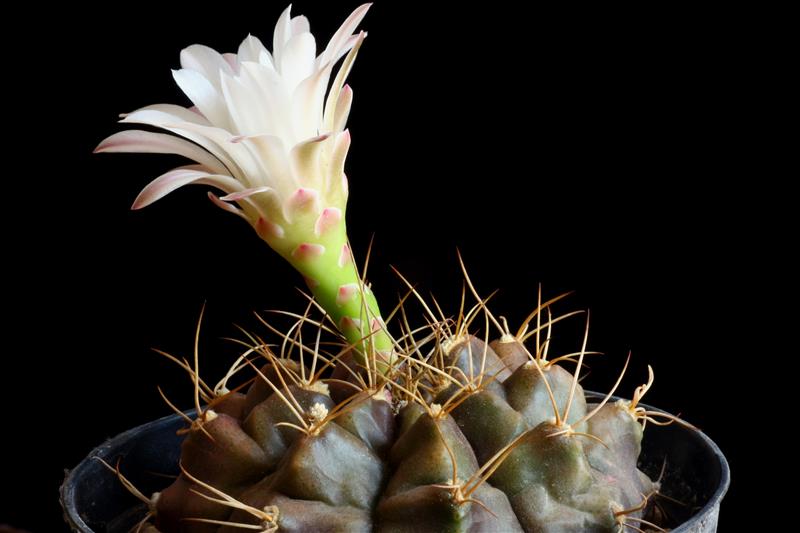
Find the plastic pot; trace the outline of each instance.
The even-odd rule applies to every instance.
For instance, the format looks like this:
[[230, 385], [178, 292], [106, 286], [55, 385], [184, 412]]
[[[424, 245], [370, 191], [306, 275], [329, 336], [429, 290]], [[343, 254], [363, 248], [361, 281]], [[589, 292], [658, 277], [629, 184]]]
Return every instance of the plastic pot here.
[[[75, 532], [128, 532], [144, 515], [147, 510], [124, 489], [115, 475], [94, 458], [99, 457], [114, 465], [121, 458], [121, 470], [144, 494], [149, 495], [169, 485], [173, 476], [177, 476], [181, 438], [175, 432], [185, 426], [184, 420], [175, 414], [126, 431], [96, 448], [68, 474], [61, 488], [61, 501], [67, 523]], [[716, 531], [721, 502], [729, 486], [730, 472], [726, 459], [715, 443], [701, 432], [675, 424], [665, 427], [649, 426], [644, 437], [640, 468], [653, 477], [658, 477], [665, 465], [661, 491], [681, 504], [664, 499], [661, 504], [676, 523], [671, 524], [673, 533], [712, 533]], [[598, 398], [599, 394], [587, 392], [587, 399]]]

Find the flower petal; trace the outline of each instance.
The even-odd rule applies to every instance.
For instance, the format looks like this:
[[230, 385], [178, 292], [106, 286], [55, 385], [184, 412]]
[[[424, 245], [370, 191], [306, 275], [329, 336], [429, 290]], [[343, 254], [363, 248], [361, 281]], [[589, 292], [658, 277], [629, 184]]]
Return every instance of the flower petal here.
[[243, 190], [229, 194], [221, 198], [222, 201], [231, 202], [238, 202], [241, 207], [248, 213], [255, 211], [258, 217], [272, 221], [284, 221], [284, 207], [279, 196], [273, 188], [267, 186], [263, 186]]
[[330, 40], [325, 50], [320, 56], [319, 65], [325, 65], [327, 62], [334, 61], [340, 57], [341, 49], [345, 47], [348, 40], [361, 22], [372, 4], [366, 3], [356, 8], [335, 33]]
[[180, 88], [210, 122], [219, 127], [230, 129], [230, 117], [220, 90], [199, 72], [189, 69], [173, 70], [173, 77]]
[[291, 4], [281, 14], [276, 24], [273, 35], [273, 56], [276, 67], [280, 66], [283, 49], [286, 43], [292, 37], [291, 26]]
[[345, 130], [336, 137], [327, 178], [327, 182], [326, 197], [331, 201], [343, 206], [346, 204], [347, 192], [345, 188], [347, 182], [341, 178], [344, 176], [344, 166], [351, 142], [351, 138], [349, 130]]
[[170, 135], [139, 130], [128, 130], [114, 134], [102, 141], [94, 151], [96, 153], [149, 153], [174, 154], [189, 158], [218, 174], [227, 174], [228, 170], [217, 158], [199, 146], [184, 139]]
[[140, 209], [151, 204], [184, 185], [193, 184], [204, 184], [211, 185], [228, 193], [236, 192], [242, 188], [235, 179], [228, 176], [215, 175], [205, 171], [199, 166], [194, 165], [174, 169], [160, 176], [148, 184], [139, 194], [133, 204], [132, 209]]
[[243, 83], [248, 71], [244, 71], [244, 76], [234, 77], [224, 74], [222, 76], [222, 92], [232, 124], [240, 135], [252, 135], [263, 133], [266, 127], [265, 120], [267, 119], [266, 111], [262, 105], [263, 98], [259, 98], [260, 94], [253, 90], [258, 88], [254, 81]]
[[[231, 71], [234, 75], [238, 75], [240, 68], [240, 64], [237, 55], [233, 53], [224, 53], [223, 57], [230, 67]], [[223, 74], [224, 72], [219, 73]]]
[[240, 170], [233, 175], [242, 182], [248, 187], [262, 185], [261, 181], [263, 177], [258, 163], [254, 158], [252, 153], [244, 146], [236, 142], [229, 132], [220, 128], [184, 122], [164, 125], [168, 130], [189, 138], [189, 135], [205, 140], [204, 143], [213, 144], [225, 154], [225, 161], [231, 161], [229, 168]]
[[266, 170], [270, 184], [282, 198], [287, 198], [299, 185], [292, 173], [284, 143], [280, 137], [269, 135], [256, 135], [258, 136], [242, 137], [233, 141], [249, 144], [250, 149], [260, 161]]
[[301, 33], [310, 33], [310, 23], [306, 16], [301, 15], [291, 18], [291, 25], [292, 37]]
[[287, 90], [280, 75], [274, 69], [252, 62], [242, 62], [241, 80], [245, 83], [254, 84], [254, 92], [258, 94], [258, 99], [264, 109], [264, 130], [257, 133], [276, 135], [287, 140], [290, 144], [294, 144], [298, 137], [295, 135], [291, 117], [291, 95]]
[[155, 104], [138, 109], [130, 113], [122, 114], [120, 122], [125, 123], [144, 123], [159, 126], [165, 123], [184, 122], [192, 122], [205, 125], [210, 125], [209, 121], [199, 113], [181, 106], [172, 104]]
[[334, 118], [336, 113], [336, 106], [344, 83], [351, 69], [360, 48], [366, 36], [365, 32], [361, 32], [355, 44], [348, 54], [339, 70], [328, 94], [325, 106], [323, 131], [333, 131]]
[[244, 189], [240, 191], [229, 194], [219, 199], [227, 202], [243, 200], [243, 199], [248, 198], [256, 194], [267, 192], [271, 192], [274, 193], [274, 189], [270, 187], [266, 186]]
[[252, 35], [248, 35], [242, 42], [238, 49], [238, 58], [239, 62], [254, 62], [262, 64], [262, 65], [272, 67], [272, 58], [269, 52], [263, 44], [261, 40]]
[[292, 96], [292, 117], [295, 133], [301, 140], [324, 133], [318, 129], [322, 123], [324, 98], [333, 65], [329, 64], [325, 67], [316, 71], [297, 86]]
[[351, 107], [353, 96], [353, 92], [350, 86], [346, 84], [342, 89], [338, 100], [335, 109], [333, 126], [332, 130], [334, 134], [337, 134], [345, 129]]
[[289, 91], [293, 91], [296, 86], [303, 80], [311, 75], [314, 71], [316, 48], [315, 39], [311, 33], [305, 32], [294, 36], [287, 42], [280, 59], [279, 67], [284, 83]]
[[290, 154], [290, 164], [294, 175], [303, 186], [310, 188], [319, 190], [323, 184], [322, 165], [320, 155], [321, 151], [324, 146], [324, 141], [330, 137], [328, 133], [300, 143], [293, 147]]
[[236, 215], [240, 217], [249, 222], [249, 220], [242, 210], [235, 206], [222, 200], [212, 192], [208, 190], [208, 197], [214, 205], [226, 211]]
[[233, 70], [229, 62], [225, 59], [223, 55], [208, 46], [196, 44], [183, 49], [180, 54], [180, 62], [183, 69], [188, 69], [196, 72], [200, 74], [205, 78], [219, 91], [221, 90], [219, 81], [221, 72], [232, 74]]
[[[147, 124], [161, 128], [181, 136], [203, 147], [221, 161], [232, 175], [241, 179], [245, 178], [243, 170], [240, 166], [231, 156], [226, 149], [230, 135], [224, 138], [222, 144], [216, 141], [223, 138], [223, 134], [210, 134], [209, 132], [225, 131], [213, 127], [203, 118], [192, 112], [179, 106], [160, 104], [141, 109], [127, 115], [120, 122], [127, 123]], [[195, 122], [183, 120], [193, 117], [199, 121]]]
[[343, 221], [342, 210], [336, 207], [328, 207], [323, 209], [316, 222], [315, 223], [315, 235], [318, 237], [326, 233], [331, 229], [338, 225]]

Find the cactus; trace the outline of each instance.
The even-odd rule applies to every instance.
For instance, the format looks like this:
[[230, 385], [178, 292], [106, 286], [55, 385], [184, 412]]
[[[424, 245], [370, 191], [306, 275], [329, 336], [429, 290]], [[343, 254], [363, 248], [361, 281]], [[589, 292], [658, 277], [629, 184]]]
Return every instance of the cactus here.
[[[208, 193], [212, 203], [245, 219], [268, 244], [302, 274], [311, 292], [311, 305], [285, 332], [261, 319], [279, 337], [278, 350], [251, 334], [248, 347], [215, 388], [200, 379], [197, 345], [193, 364], [165, 353], [193, 378], [196, 416], [187, 418], [178, 479], [148, 499], [115, 470], [122, 481], [149, 510], [139, 529], [150, 533], [254, 531], [520, 531], [535, 532], [663, 530], [652, 521], [652, 496], [658, 493], [658, 484], [636, 468], [645, 424], [673, 422], [638, 405], [654, 378], [636, 390], [632, 401], [608, 402], [623, 376], [604, 399], [585, 398], [579, 379], [587, 352], [588, 326], [579, 352], [548, 359], [553, 324], [578, 313], [554, 316], [553, 307], [564, 295], [543, 302], [540, 288], [537, 305], [514, 335], [503, 317], [497, 319], [475, 289], [462, 263], [466, 283], [461, 308], [454, 320], [445, 316], [436, 302], [426, 302], [407, 281], [409, 293], [392, 312], [399, 334], [393, 337], [364, 274], [359, 272], [344, 227], [348, 183], [343, 171], [351, 136], [345, 126], [353, 94], [345, 81], [366, 33], [353, 34], [370, 6], [356, 8], [318, 57], [307, 19], [283, 12], [276, 27], [272, 54], [256, 37], [248, 36], [235, 54], [221, 55], [199, 44], [184, 50], [175, 79], [196, 106], [190, 109], [169, 105], [150, 106], [126, 115], [121, 122], [156, 126], [178, 136], [129, 129], [111, 136], [99, 145], [96, 152], [167, 152], [186, 156], [198, 163], [165, 173], [145, 187], [132, 206], [140, 209], [186, 184], [210, 184], [226, 193], [221, 197]], [[412, 294], [421, 304], [425, 325], [412, 328], [405, 303]], [[477, 303], [465, 310], [466, 286]], [[328, 90], [333, 68], [344, 57], [343, 63]]]

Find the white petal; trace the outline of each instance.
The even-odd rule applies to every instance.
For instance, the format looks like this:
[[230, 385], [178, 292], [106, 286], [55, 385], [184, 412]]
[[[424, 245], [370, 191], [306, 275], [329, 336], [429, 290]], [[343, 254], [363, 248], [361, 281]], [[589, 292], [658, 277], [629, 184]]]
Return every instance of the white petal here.
[[262, 105], [262, 100], [257, 93], [257, 87], [254, 81], [246, 85], [243, 75], [236, 78], [223, 74], [222, 79], [223, 96], [235, 130], [242, 135], [256, 135], [264, 132], [266, 128], [266, 112]]
[[122, 115], [121, 123], [146, 123], [158, 126], [165, 123], [184, 122], [191, 122], [206, 125], [210, 125], [207, 119], [198, 113], [181, 106], [170, 104], [157, 104], [138, 109], [133, 112]]
[[129, 130], [117, 133], [107, 138], [95, 149], [95, 153], [151, 153], [174, 154], [186, 157], [208, 168], [214, 173], [227, 174], [228, 170], [219, 160], [207, 151], [195, 144], [184, 139], [170, 135], [139, 130]]
[[148, 184], [140, 193], [134, 202], [132, 209], [139, 209], [145, 207], [162, 198], [171, 192], [185, 185], [192, 184], [205, 184], [214, 186], [228, 193], [236, 192], [242, 188], [232, 177], [215, 175], [205, 171], [199, 166], [188, 166], [175, 169], [160, 176]]
[[255, 212], [259, 217], [274, 221], [283, 221], [283, 203], [275, 190], [267, 186], [245, 189], [227, 195], [219, 199], [226, 202], [233, 201], [238, 202], [248, 213]]
[[329, 175], [327, 176], [326, 191], [326, 198], [339, 199], [346, 198], [346, 192], [342, 190], [343, 183], [342, 176], [344, 176], [344, 166], [351, 142], [351, 137], [348, 130], [345, 130], [337, 136], [335, 140], [335, 145], [329, 168]]
[[296, 142], [297, 138], [294, 131], [291, 112], [291, 98], [279, 74], [272, 69], [252, 62], [244, 62], [242, 66], [242, 79], [254, 83], [257, 87], [258, 98], [264, 109], [264, 130], [258, 133], [277, 135], [291, 143]]
[[[224, 53], [223, 57], [230, 67], [231, 71], [234, 75], [238, 75], [240, 68], [240, 64], [236, 54], [232, 53]], [[226, 73], [225, 71], [221, 71], [220, 74]]]
[[269, 184], [274, 187], [282, 198], [287, 198], [300, 184], [295, 180], [290, 167], [286, 148], [280, 137], [268, 135], [255, 136], [242, 138], [241, 142], [248, 144], [266, 170]]
[[326, 134], [302, 142], [292, 148], [290, 156], [290, 162], [293, 174], [300, 184], [306, 187], [319, 190], [323, 184], [322, 165], [320, 155], [321, 151], [324, 146], [324, 141], [330, 136]]
[[209, 199], [218, 207], [224, 210], [241, 217], [249, 222], [249, 220], [242, 210], [233, 205], [230, 204], [223, 201], [212, 192], [209, 190], [208, 195]]
[[291, 18], [291, 31], [293, 36], [303, 33], [310, 33], [310, 25], [309, 21], [307, 17], [302, 15]]
[[261, 181], [263, 177], [257, 161], [246, 147], [234, 141], [235, 139], [228, 131], [214, 127], [204, 126], [185, 122], [168, 125], [169, 130], [190, 138], [184, 133], [195, 134], [212, 142], [223, 150], [228, 160], [232, 161], [234, 168], [240, 169], [240, 173], [234, 174], [248, 187], [263, 185]]
[[335, 108], [335, 113], [333, 127], [333, 133], [337, 134], [345, 129], [351, 106], [353, 97], [353, 91], [349, 85], [345, 85], [341, 92]]
[[352, 14], [348, 17], [332, 37], [323, 53], [321, 54], [319, 64], [322, 65], [330, 61], [334, 61], [340, 57], [342, 49], [346, 46], [347, 42], [368, 11], [372, 4], [368, 3], [360, 6], [354, 10]]
[[[152, 125], [179, 135], [203, 147], [220, 160], [235, 177], [245, 179], [244, 171], [231, 156], [226, 149], [230, 136], [227, 132], [212, 127], [201, 117], [182, 107], [160, 104], [138, 110], [125, 116], [120, 122]], [[192, 117], [200, 122], [194, 122], [183, 120]], [[213, 138], [209, 136], [209, 131], [214, 132]], [[222, 144], [216, 141], [220, 139], [224, 139]], [[221, 131], [226, 135], [215, 133]]]
[[324, 99], [332, 68], [332, 63], [322, 69], [315, 72], [299, 84], [292, 95], [292, 118], [295, 132], [298, 138], [304, 139], [321, 134]]
[[185, 69], [192, 70], [201, 74], [219, 91], [220, 87], [219, 82], [220, 72], [233, 73], [230, 63], [217, 51], [207, 46], [196, 44], [188, 47], [181, 51], [180, 58], [181, 66]]
[[[331, 61], [335, 64], [340, 58], [346, 54], [355, 46], [359, 39], [361, 35], [351, 35], [346, 41], [343, 47], [342, 46], [332, 58]], [[365, 31], [364, 33], [365, 37], [367, 34]]]
[[352, 67], [354, 61], [366, 35], [361, 31], [355, 44], [348, 54], [339, 70], [326, 99], [323, 131], [332, 131], [336, 112], [336, 107], [343, 85]]
[[270, 55], [263, 43], [256, 36], [248, 35], [242, 42], [238, 50], [238, 59], [241, 63], [247, 61], [261, 63], [263, 54], [270, 58], [269, 61], [269, 65], [272, 64]]
[[287, 42], [280, 60], [280, 72], [286, 86], [289, 91], [293, 91], [296, 86], [303, 80], [311, 75], [314, 71], [316, 48], [315, 40], [312, 34], [306, 32], [294, 36]]
[[220, 199], [224, 201], [237, 201], [245, 199], [257, 194], [268, 192], [274, 193], [274, 189], [270, 187], [264, 186], [259, 187], [246, 189], [226, 195]]
[[273, 36], [273, 57], [276, 66], [280, 65], [283, 49], [286, 43], [292, 37], [291, 28], [291, 4], [281, 14], [276, 24]]
[[230, 128], [230, 118], [220, 91], [206, 79], [203, 75], [196, 71], [188, 69], [181, 69], [173, 71], [173, 77], [180, 88], [210, 122], [216, 126], [228, 129]]

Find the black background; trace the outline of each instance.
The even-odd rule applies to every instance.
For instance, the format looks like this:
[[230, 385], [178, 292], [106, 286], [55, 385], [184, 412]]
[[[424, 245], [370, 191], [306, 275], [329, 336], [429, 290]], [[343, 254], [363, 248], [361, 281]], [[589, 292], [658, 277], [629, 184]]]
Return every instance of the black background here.
[[[782, 290], [780, 282], [755, 272], [764, 254], [751, 226], [759, 203], [731, 173], [746, 173], [749, 162], [736, 140], [744, 112], [738, 63], [747, 53], [747, 31], [729, 33], [728, 15], [657, 11], [589, 11], [574, 6], [559, 12], [517, 12], [510, 6], [439, 8], [384, 1], [374, 5], [362, 26], [370, 32], [350, 79], [356, 97], [349, 124], [354, 139], [347, 166], [352, 191], [347, 217], [354, 248], [362, 259], [371, 235], [376, 235], [369, 276], [386, 308], [402, 288], [388, 265], [435, 293], [446, 309], [455, 312], [461, 285], [455, 250], [458, 246], [481, 292], [500, 289], [493, 308], [516, 324], [533, 306], [539, 281], [547, 296], [574, 289], [576, 293], [561, 309], [592, 309], [590, 346], [608, 355], [593, 362], [587, 388], [607, 390], [631, 349], [634, 360], [620, 391], [627, 396], [645, 377], [648, 362], [656, 369], [656, 384], [646, 401], [685, 416], [718, 442], [732, 463], [735, 481], [723, 508], [723, 524], [744, 520], [738, 479], [747, 468], [741, 425], [730, 408], [762, 332], [753, 330], [763, 293]], [[153, 347], [188, 356], [201, 305], [208, 303], [201, 346], [205, 374], [215, 377], [238, 350], [220, 338], [237, 334], [233, 323], [259, 330], [251, 312], [268, 308], [303, 309], [295, 289], [302, 281], [240, 221], [211, 206], [200, 187], [185, 189], [138, 213], [128, 210], [139, 189], [178, 160], [156, 155], [90, 155], [96, 143], [117, 130], [116, 115], [153, 103], [188, 103], [170, 78], [181, 48], [197, 41], [230, 52], [249, 31], [271, 46], [271, 32], [283, 3], [207, 7], [139, 3], [120, 13], [90, 8], [54, 8], [9, 59], [19, 75], [7, 110], [15, 116], [11, 158], [24, 158], [28, 171], [7, 173], [6, 243], [12, 250], [6, 304], [12, 318], [3, 365], [10, 417], [3, 426], [3, 488], [0, 521], [42, 532], [62, 529], [56, 491], [64, 473], [105, 438], [167, 413], [154, 388], [160, 383], [182, 408], [191, 405], [185, 377], [149, 350]], [[298, 2], [293, 13], [308, 15], [321, 46], [356, 4]], [[580, 345], [581, 319], [561, 329], [564, 349]], [[738, 402], [739, 416], [751, 407]]]

